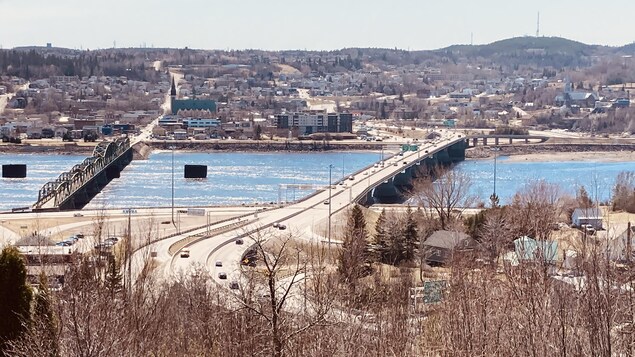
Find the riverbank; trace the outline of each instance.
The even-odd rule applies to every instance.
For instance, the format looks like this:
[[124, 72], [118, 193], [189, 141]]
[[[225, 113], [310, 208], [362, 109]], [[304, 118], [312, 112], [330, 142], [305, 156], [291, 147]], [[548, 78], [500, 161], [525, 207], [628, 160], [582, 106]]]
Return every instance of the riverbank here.
[[87, 143], [73, 143], [51, 142], [44, 144], [33, 144], [29, 143], [23, 144], [5, 144], [7, 143], [0, 144], [0, 153], [8, 154], [9, 153], [14, 154], [43, 153], [61, 155], [67, 155], [86, 154], [88, 157], [94, 150], [96, 143], [91, 142]]
[[537, 145], [515, 146], [501, 146], [495, 151], [490, 147], [483, 147], [471, 148], [466, 151], [466, 158], [471, 159], [492, 159], [496, 153], [499, 156], [507, 156], [506, 162], [552, 162], [557, 161], [561, 162], [590, 161], [613, 162], [624, 162], [635, 161], [635, 144], [631, 145]]

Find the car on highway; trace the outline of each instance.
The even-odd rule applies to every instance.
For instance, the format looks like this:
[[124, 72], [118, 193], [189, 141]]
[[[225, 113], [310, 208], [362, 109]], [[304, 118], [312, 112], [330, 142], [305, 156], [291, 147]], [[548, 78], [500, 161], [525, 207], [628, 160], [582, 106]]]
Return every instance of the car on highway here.
[[331, 202], [329, 201], [328, 199], [324, 201], [324, 204], [327, 205]]
[[407, 165], [407, 161], [403, 161], [403, 165]]
[[355, 179], [354, 176], [351, 175], [351, 177], [350, 175], [348, 179], [352, 181], [353, 180]]
[[190, 250], [188, 249], [182, 249], [180, 253], [180, 257], [183, 258], [189, 258], [190, 256]]
[[107, 241], [109, 242], [101, 242], [95, 245], [94, 248], [99, 250], [104, 249], [113, 248], [111, 247], [115, 244], [111, 241]]
[[279, 230], [285, 230], [287, 228], [286, 225], [282, 224], [281, 223], [278, 227]]
[[223, 280], [227, 279], [227, 274], [223, 272], [221, 272], [218, 274], [218, 278]]
[[76, 217], [83, 217], [83, 214], [79, 213], [74, 213], [73, 216]]
[[230, 281], [229, 288], [233, 290], [239, 289], [239, 285], [238, 282], [234, 281], [232, 281], [231, 283]]
[[119, 239], [119, 238], [113, 236], [106, 238], [104, 242], [112, 242], [113, 245], [117, 243], [118, 243]]
[[340, 185], [344, 185], [344, 181], [340, 181], [339, 184]]
[[216, 261], [215, 264], [216, 267], [222, 267], [222, 261]]
[[55, 244], [57, 246], [71, 246], [73, 243], [66, 241], [62, 241]]
[[274, 222], [272, 226], [275, 228], [278, 228], [279, 224], [278, 222]]
[[393, 166], [398, 166], [398, 164], [399, 163], [395, 162], [394, 161]]
[[75, 237], [82, 239], [86, 236], [82, 233], [78, 233], [74, 235], [77, 236]]
[[238, 245], [242, 245], [244, 243], [242, 239], [241, 240], [240, 238], [236, 240], [236, 244]]

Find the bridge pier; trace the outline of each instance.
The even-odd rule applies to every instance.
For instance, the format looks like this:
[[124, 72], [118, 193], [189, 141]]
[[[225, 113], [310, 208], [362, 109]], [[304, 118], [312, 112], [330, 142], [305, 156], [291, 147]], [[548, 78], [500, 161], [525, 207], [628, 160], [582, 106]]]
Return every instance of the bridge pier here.
[[497, 136], [495, 139], [495, 145], [498, 146], [499, 144], [499, 139]]
[[513, 142], [513, 140], [510, 136], [509, 141], [510, 146]]
[[403, 196], [397, 188], [394, 183], [393, 179], [388, 179], [390, 180], [385, 181], [374, 189], [374, 202], [386, 204], [392, 204], [401, 202], [403, 200]]
[[466, 160], [465, 159], [465, 150], [467, 149], [468, 145], [468, 141], [466, 140], [464, 141], [458, 142], [454, 144], [447, 148], [448, 153], [450, 157], [451, 163], [455, 163]]
[[412, 180], [412, 170], [409, 168], [403, 171], [395, 176], [393, 182], [394, 185], [402, 190], [408, 190], [412, 189], [413, 185]]

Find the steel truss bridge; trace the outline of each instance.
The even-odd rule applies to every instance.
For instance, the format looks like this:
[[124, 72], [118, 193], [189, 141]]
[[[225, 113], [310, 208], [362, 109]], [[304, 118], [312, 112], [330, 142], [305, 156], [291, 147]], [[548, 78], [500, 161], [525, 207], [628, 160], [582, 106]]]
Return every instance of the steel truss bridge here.
[[39, 191], [37, 202], [33, 206], [33, 210], [66, 210], [82, 208], [114, 178], [118, 178], [121, 172], [132, 160], [132, 152], [129, 137], [122, 137], [112, 141], [105, 141], [98, 144], [95, 148], [91, 157], [86, 158], [83, 162], [74, 166], [68, 171], [63, 173], [54, 181], [46, 183]]

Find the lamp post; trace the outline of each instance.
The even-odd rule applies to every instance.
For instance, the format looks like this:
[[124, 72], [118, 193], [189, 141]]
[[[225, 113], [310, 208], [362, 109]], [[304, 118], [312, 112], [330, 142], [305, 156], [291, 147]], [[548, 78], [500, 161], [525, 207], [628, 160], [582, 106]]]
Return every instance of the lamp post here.
[[494, 153], [494, 174], [493, 189], [493, 193], [491, 197], [490, 198], [492, 206], [493, 207], [499, 206], [498, 205], [498, 197], [496, 194], [496, 186], [497, 166], [497, 155], [498, 147], [494, 147], [493, 149]]
[[335, 165], [331, 164], [329, 166], [329, 193], [328, 210], [329, 208], [328, 217], [328, 243], [330, 247], [331, 241], [331, 224], [332, 196], [331, 191], [332, 193], [332, 170], [334, 166]]
[[174, 151], [175, 147], [174, 146], [170, 146], [171, 152], [171, 219], [173, 224], [175, 224], [174, 217]]

